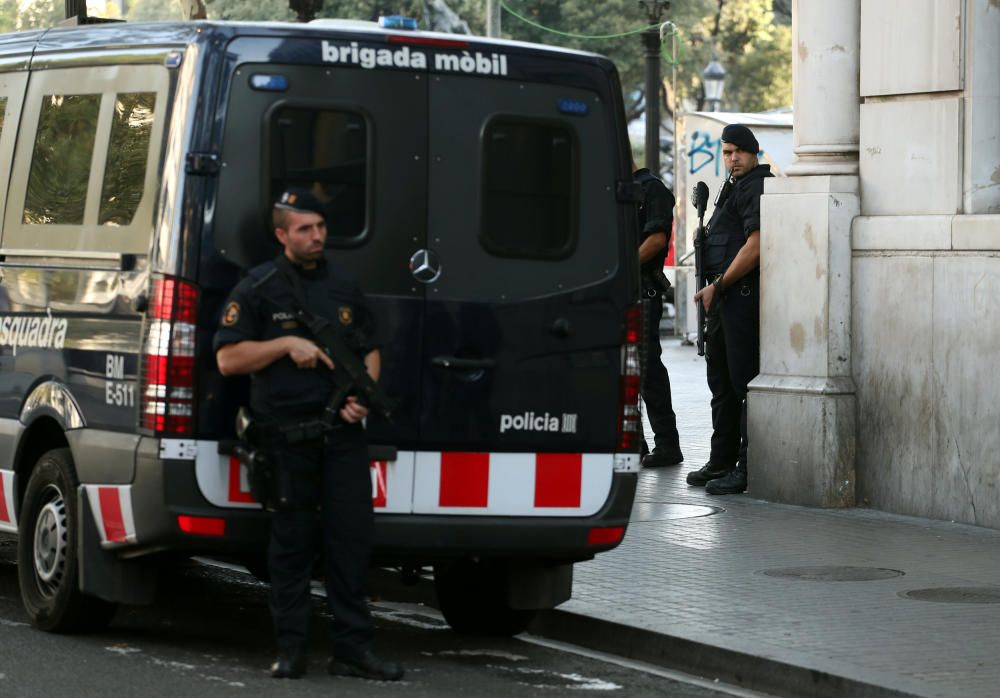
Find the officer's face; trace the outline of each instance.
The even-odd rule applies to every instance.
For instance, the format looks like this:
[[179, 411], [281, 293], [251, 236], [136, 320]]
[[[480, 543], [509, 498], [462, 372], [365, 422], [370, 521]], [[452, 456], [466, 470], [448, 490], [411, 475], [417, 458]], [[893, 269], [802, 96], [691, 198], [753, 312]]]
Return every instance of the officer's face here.
[[326, 224], [324, 218], [316, 213], [308, 212], [287, 211], [285, 215], [285, 226], [276, 228], [276, 235], [279, 241], [284, 246], [286, 256], [293, 261], [307, 267], [311, 267], [322, 256], [327, 232]]
[[743, 176], [752, 170], [758, 163], [757, 154], [742, 150], [734, 144], [723, 142], [722, 152], [725, 168], [730, 171], [733, 177], [737, 179]]

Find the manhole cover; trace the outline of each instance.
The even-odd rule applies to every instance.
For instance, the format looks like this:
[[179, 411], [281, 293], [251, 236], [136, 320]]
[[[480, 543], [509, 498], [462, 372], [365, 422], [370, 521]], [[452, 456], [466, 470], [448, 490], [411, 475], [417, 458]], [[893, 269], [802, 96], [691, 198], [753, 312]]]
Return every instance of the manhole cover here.
[[1000, 603], [1000, 587], [946, 587], [944, 588], [933, 588], [912, 590], [899, 593], [901, 597], [915, 600], [944, 603], [987, 604], [993, 604]]
[[703, 517], [718, 513], [724, 509], [718, 507], [669, 503], [635, 503], [633, 507], [630, 519], [631, 522], [646, 522]]
[[904, 575], [903, 571], [883, 568], [840, 566], [812, 566], [808, 567], [794, 567], [763, 570], [762, 574], [772, 577], [817, 581], [847, 582], [854, 581], [872, 581], [892, 578]]

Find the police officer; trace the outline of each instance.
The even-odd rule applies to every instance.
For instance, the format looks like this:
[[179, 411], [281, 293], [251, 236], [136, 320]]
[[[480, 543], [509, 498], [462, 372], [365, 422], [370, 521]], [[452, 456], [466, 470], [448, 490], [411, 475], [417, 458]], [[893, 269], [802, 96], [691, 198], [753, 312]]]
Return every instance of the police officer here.
[[687, 475], [687, 484], [705, 487], [708, 494], [731, 494], [745, 492], [747, 485], [747, 399], [748, 383], [759, 373], [759, 264], [760, 202], [765, 178], [772, 176], [769, 166], [758, 163], [759, 144], [750, 129], [741, 124], [729, 124], [721, 135], [723, 160], [729, 176], [718, 197], [709, 224], [702, 257], [707, 285], [695, 294], [695, 302], [702, 303], [706, 313], [706, 353], [708, 382], [711, 390], [713, 431], [709, 463]]
[[251, 374], [251, 410], [266, 439], [274, 465], [274, 484], [283, 502], [272, 514], [268, 561], [271, 583], [270, 606], [279, 655], [270, 670], [274, 678], [298, 678], [306, 672], [306, 645], [311, 612], [310, 579], [320, 526], [324, 543], [327, 599], [333, 619], [331, 632], [334, 654], [327, 665], [330, 674], [396, 681], [404, 675], [401, 665], [380, 659], [373, 651], [373, 622], [366, 601], [366, 584], [374, 522], [364, 426], [367, 408], [351, 396], [339, 407], [337, 423], [328, 432], [305, 434], [281, 428], [298, 424], [316, 424], [332, 392], [332, 361], [296, 317], [295, 284], [310, 306], [306, 310], [340, 326], [341, 334], [362, 359], [370, 376], [377, 381], [381, 358], [374, 340], [374, 320], [359, 289], [344, 271], [326, 261], [323, 248], [327, 232], [322, 204], [307, 190], [287, 190], [273, 206], [274, 232], [284, 249], [277, 259], [254, 269], [233, 289], [214, 340], [219, 371], [224, 375]]
[[654, 435], [654, 449], [643, 458], [642, 465], [648, 467], [675, 465], [683, 461], [670, 387], [669, 375], [661, 360], [659, 328], [663, 310], [664, 294], [669, 285], [662, 271], [672, 230], [674, 197], [659, 178], [655, 176], [646, 168], [638, 168], [633, 159], [632, 165], [634, 181], [640, 185], [643, 194], [639, 209], [640, 241], [639, 254], [643, 291], [646, 297], [643, 302], [647, 331], [645, 335], [645, 362], [641, 386], [641, 394]]

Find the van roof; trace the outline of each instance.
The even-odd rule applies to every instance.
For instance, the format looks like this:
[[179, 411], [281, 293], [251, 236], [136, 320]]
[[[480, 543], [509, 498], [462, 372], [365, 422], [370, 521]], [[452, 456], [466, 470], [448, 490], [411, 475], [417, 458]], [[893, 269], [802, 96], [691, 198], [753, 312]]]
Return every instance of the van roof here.
[[300, 36], [304, 34], [357, 36], [367, 34], [378, 36], [412, 36], [416, 39], [459, 42], [466, 41], [472, 44], [511, 48], [521, 51], [576, 57], [591, 61], [608, 61], [598, 54], [533, 43], [471, 35], [434, 32], [384, 29], [373, 23], [345, 20], [322, 20], [309, 23], [274, 22], [239, 22], [208, 20], [192, 21], [97, 24], [0, 34], [0, 55], [30, 54], [34, 51], [41, 52], [117, 48], [126, 48], [137, 45], [178, 46], [203, 42], [208, 36], [219, 34], [231, 37], [243, 35], [272, 36]]

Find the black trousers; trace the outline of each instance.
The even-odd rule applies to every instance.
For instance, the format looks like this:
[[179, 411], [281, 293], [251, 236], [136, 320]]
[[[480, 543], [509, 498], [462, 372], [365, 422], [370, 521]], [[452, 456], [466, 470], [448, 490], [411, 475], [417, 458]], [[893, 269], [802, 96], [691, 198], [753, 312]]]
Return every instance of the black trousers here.
[[669, 375], [661, 359], [661, 350], [659, 327], [663, 309], [662, 296], [644, 299], [642, 305], [646, 316], [644, 320], [646, 324], [645, 341], [645, 362], [641, 382], [641, 394], [654, 435], [654, 443], [656, 448], [670, 452], [679, 451], [680, 447], [675, 413], [673, 409]]
[[726, 290], [721, 299], [716, 297], [708, 314], [705, 335], [705, 347], [708, 385], [712, 393], [712, 430], [710, 461], [715, 465], [746, 468], [748, 443], [746, 398], [749, 383], [759, 372], [760, 343], [759, 338], [759, 277], [754, 275], [738, 282]]
[[373, 646], [373, 623], [367, 603], [366, 585], [374, 525], [371, 480], [364, 432], [360, 425], [345, 425], [333, 431], [324, 441], [301, 445], [280, 445], [273, 450], [283, 487], [290, 488], [292, 506], [273, 513], [268, 558], [271, 581], [270, 606], [277, 645], [281, 651], [306, 647], [311, 611], [310, 584], [318, 540], [322, 538], [325, 561], [327, 601], [333, 620], [330, 632], [335, 655], [354, 657]]

